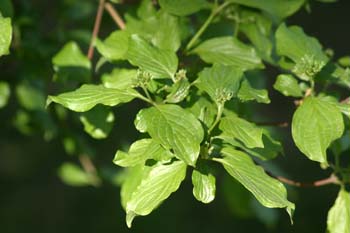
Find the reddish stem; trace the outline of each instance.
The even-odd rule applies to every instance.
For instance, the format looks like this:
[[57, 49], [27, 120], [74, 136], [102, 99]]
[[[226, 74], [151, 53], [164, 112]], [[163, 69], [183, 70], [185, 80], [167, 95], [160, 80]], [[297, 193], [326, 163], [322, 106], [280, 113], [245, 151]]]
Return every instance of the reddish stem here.
[[95, 22], [94, 26], [91, 40], [87, 56], [89, 60], [92, 60], [94, 53], [94, 43], [96, 39], [99, 32], [100, 27], [103, 14], [103, 9], [105, 1], [106, 0], [100, 0], [95, 20]]

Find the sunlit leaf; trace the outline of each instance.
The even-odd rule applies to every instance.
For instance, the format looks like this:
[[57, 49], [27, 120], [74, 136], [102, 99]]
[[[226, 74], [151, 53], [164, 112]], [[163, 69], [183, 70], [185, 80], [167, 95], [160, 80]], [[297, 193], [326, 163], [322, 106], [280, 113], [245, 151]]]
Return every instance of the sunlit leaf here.
[[285, 56], [292, 60], [295, 64], [292, 71], [300, 78], [304, 80], [309, 80], [313, 78], [327, 63], [329, 59], [328, 58], [323, 51], [321, 46], [317, 39], [309, 36], [305, 34], [301, 27], [296, 26], [292, 26], [288, 27], [284, 24], [281, 24], [277, 30], [275, 35], [276, 39], [277, 53], [280, 55]]
[[137, 129], [142, 132], [148, 132], [153, 139], [163, 145], [165, 148], [174, 150], [175, 156], [182, 160], [188, 164], [194, 166], [199, 155], [200, 145], [203, 139], [203, 129], [200, 123], [193, 115], [177, 105], [172, 105], [169, 104], [165, 105], [161, 105], [141, 110], [136, 117], [135, 124]]
[[47, 105], [53, 102], [60, 104], [69, 109], [73, 111], [79, 112], [83, 112], [87, 111], [91, 109], [98, 104], [109, 106], [115, 106], [120, 104], [129, 102], [135, 98], [140, 95], [133, 89], [118, 89], [106, 88], [101, 85], [95, 85], [85, 84], [78, 89], [74, 91], [65, 93], [55, 96], [49, 96], [47, 100]]
[[295, 207], [293, 203], [289, 202], [287, 199], [287, 192], [283, 184], [269, 176], [265, 173], [262, 167], [255, 165], [253, 161], [249, 156], [242, 152], [234, 149], [230, 147], [224, 147], [221, 152], [224, 158], [216, 158], [215, 160], [223, 164], [224, 167], [229, 174], [237, 180], [252, 193], [261, 204], [269, 208], [286, 208], [291, 217]]
[[115, 31], [110, 34], [104, 41], [97, 40], [96, 43], [96, 47], [100, 54], [108, 60], [110, 61], [117, 60], [121, 60], [125, 59], [127, 50], [128, 50], [129, 34], [127, 31]]
[[215, 175], [211, 174], [207, 166], [203, 164], [199, 165], [201, 166], [197, 166], [197, 168], [193, 170], [192, 174], [193, 194], [196, 199], [204, 203], [209, 203], [213, 201], [215, 197], [216, 188], [215, 181], [216, 183]]
[[292, 124], [292, 135], [297, 147], [310, 159], [322, 163], [327, 163], [327, 155], [326, 150], [334, 140], [340, 138], [343, 133], [344, 129], [343, 117], [339, 109], [326, 101], [313, 97], [308, 97], [294, 114]]
[[233, 137], [234, 138], [239, 140], [245, 144], [248, 148], [253, 148], [258, 147], [263, 148], [264, 146], [262, 139], [263, 130], [262, 129], [257, 127], [253, 124], [241, 118], [232, 115], [232, 116], [222, 118], [219, 128], [223, 131], [223, 136]]
[[285, 74], [280, 74], [282, 75], [278, 75], [277, 79], [273, 87], [278, 91], [284, 95], [287, 96], [300, 97], [304, 96], [303, 95], [301, 88], [300, 88], [297, 80], [291, 75]]
[[327, 224], [327, 228], [329, 232], [330, 233], [346, 233], [350, 232], [350, 193], [342, 189], [339, 193], [337, 198], [334, 204], [328, 213]]
[[238, 98], [243, 102], [256, 100], [258, 103], [263, 103], [267, 104], [271, 102], [268, 95], [268, 91], [265, 89], [256, 89], [252, 87], [248, 80], [244, 79], [238, 92]]
[[236, 96], [240, 85], [241, 80], [243, 77], [243, 71], [240, 69], [233, 66], [227, 66], [218, 64], [214, 64], [211, 68], [205, 68], [199, 73], [199, 77], [196, 82], [196, 86], [201, 90], [205, 91], [216, 103], [220, 102], [224, 95], [228, 95], [230, 97]]
[[135, 142], [130, 146], [128, 153], [118, 150], [113, 161], [117, 165], [124, 167], [136, 166], [137, 165], [144, 164], [146, 160], [151, 159], [158, 161], [169, 161], [174, 155], [168, 151], [161, 146], [152, 139], [147, 139], [142, 139]]
[[133, 65], [137, 66], [142, 69], [151, 73], [156, 78], [174, 78], [178, 65], [178, 61], [177, 57], [175, 53], [167, 50], [161, 50], [151, 45], [146, 41], [140, 37], [136, 35], [132, 35], [129, 42], [129, 46], [127, 54], [127, 58]]
[[185, 0], [175, 0], [177, 1], [169, 0], [159, 0], [159, 3], [161, 7], [162, 8], [168, 12], [175, 15], [184, 16], [192, 14], [200, 10], [208, 5], [208, 3], [204, 0], [189, 0], [191, 1]]
[[12, 30], [11, 19], [9, 18], [3, 18], [0, 13], [0, 56], [9, 54], [9, 50], [12, 38]]
[[264, 67], [260, 58], [257, 54], [254, 48], [241, 42], [237, 39], [233, 37], [225, 36], [227, 37], [218, 37], [210, 39], [205, 41], [195, 48], [192, 52], [198, 54], [205, 62], [210, 63], [217, 63], [230, 66], [235, 66], [241, 69], [246, 70]]
[[126, 204], [126, 209], [127, 215], [126, 219], [128, 227], [131, 227], [132, 222], [134, 218], [139, 215], [144, 216], [149, 214], [174, 192], [178, 189], [182, 181], [185, 177], [186, 173], [186, 164], [181, 161], [176, 161], [171, 164], [167, 165], [159, 164], [154, 166], [150, 171], [147, 176], [144, 176], [140, 184], [133, 193], [130, 198]]

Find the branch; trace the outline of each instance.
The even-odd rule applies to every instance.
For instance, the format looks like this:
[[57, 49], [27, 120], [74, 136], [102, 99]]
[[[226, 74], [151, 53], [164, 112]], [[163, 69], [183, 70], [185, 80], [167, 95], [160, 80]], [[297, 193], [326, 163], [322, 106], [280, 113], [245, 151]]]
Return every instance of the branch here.
[[79, 160], [85, 172], [91, 176], [92, 184], [95, 186], [99, 186], [101, 182], [97, 174], [97, 171], [95, 166], [89, 156], [85, 155], [80, 155], [79, 158]]
[[87, 56], [89, 60], [92, 60], [94, 52], [94, 43], [96, 39], [99, 32], [100, 27], [103, 13], [103, 8], [105, 0], [100, 0], [99, 3], [98, 10], [96, 15], [95, 22], [94, 26], [91, 40]]
[[104, 6], [107, 11], [118, 26], [121, 30], [124, 30], [126, 26], [124, 21], [116, 10], [113, 6], [113, 5], [107, 2], [107, 3], [104, 4]]
[[312, 182], [311, 183], [307, 182], [300, 182], [296, 181], [280, 176], [276, 176], [271, 173], [272, 172], [266, 171], [267, 174], [277, 179], [283, 183], [287, 184], [291, 186], [300, 187], [318, 187], [327, 185], [332, 184], [339, 184], [339, 182], [336, 176], [332, 174], [330, 177]]
[[289, 123], [287, 122], [252, 122], [255, 124], [259, 126], [274, 126], [284, 128], [289, 126]]

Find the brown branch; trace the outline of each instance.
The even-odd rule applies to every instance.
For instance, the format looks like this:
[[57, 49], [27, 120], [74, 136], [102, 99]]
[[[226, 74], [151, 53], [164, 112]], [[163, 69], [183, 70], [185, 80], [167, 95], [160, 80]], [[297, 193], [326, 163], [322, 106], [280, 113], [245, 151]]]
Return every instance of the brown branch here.
[[332, 174], [330, 177], [312, 182], [300, 182], [296, 181], [280, 176], [276, 176], [267, 171], [266, 171], [268, 175], [277, 179], [283, 183], [293, 186], [298, 187], [318, 187], [327, 185], [332, 184], [339, 184], [339, 182], [336, 176]]
[[97, 174], [97, 170], [95, 166], [89, 156], [85, 155], [80, 155], [79, 158], [79, 160], [85, 172], [90, 175], [92, 183], [95, 186], [99, 186], [101, 182]]
[[121, 30], [124, 30], [126, 26], [124, 21], [121, 17], [117, 11], [113, 6], [113, 5], [107, 2], [107, 3], [104, 4], [104, 6], [107, 11], [118, 26]]
[[261, 126], [272, 126], [281, 127], [283, 128], [288, 127], [289, 123], [287, 122], [254, 122], [256, 125]]
[[94, 43], [96, 39], [99, 32], [100, 27], [103, 13], [103, 8], [105, 1], [106, 0], [100, 0], [95, 20], [94, 28], [93, 29], [92, 36], [88, 52], [87, 56], [89, 60], [92, 60], [94, 52]]

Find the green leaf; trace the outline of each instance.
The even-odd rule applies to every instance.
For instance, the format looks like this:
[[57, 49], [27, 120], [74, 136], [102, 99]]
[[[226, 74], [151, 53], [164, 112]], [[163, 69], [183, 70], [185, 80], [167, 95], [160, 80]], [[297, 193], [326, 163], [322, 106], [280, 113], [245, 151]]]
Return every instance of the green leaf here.
[[233, 66], [227, 66], [219, 64], [215, 64], [210, 68], [205, 68], [199, 73], [199, 77], [196, 82], [196, 86], [201, 90], [207, 92], [212, 99], [217, 103], [221, 102], [221, 99], [225, 96], [223, 95], [228, 95], [229, 99], [237, 94], [241, 81], [243, 77], [243, 71]]
[[240, 16], [242, 21], [245, 21], [239, 25], [239, 30], [243, 32], [255, 47], [259, 55], [265, 60], [272, 63], [273, 61], [272, 56], [271, 58], [273, 45], [271, 39], [270, 40], [271, 34], [271, 29], [272, 23], [270, 19], [261, 14], [251, 11], [243, 10]]
[[328, 213], [327, 224], [327, 228], [329, 232], [330, 233], [346, 233], [350, 232], [350, 193], [342, 189], [341, 189], [335, 202], [335, 203], [332, 207]]
[[263, 148], [264, 146], [262, 138], [263, 131], [262, 129], [257, 127], [253, 124], [237, 116], [231, 115], [232, 116], [222, 118], [219, 127], [223, 132], [223, 136], [225, 136], [232, 137], [239, 140], [245, 144], [248, 148], [257, 148], [255, 147]]
[[204, 0], [189, 0], [191, 1], [185, 0], [175, 0], [177, 1], [169, 0], [159, 0], [159, 3], [161, 7], [162, 8], [168, 12], [172, 14], [180, 16], [184, 16], [192, 14], [208, 6], [208, 3]]
[[143, 20], [138, 20], [129, 15], [126, 15], [126, 20], [127, 22], [126, 27], [127, 31], [131, 34], [136, 34], [140, 35], [149, 42], [158, 48], [164, 50], [169, 50], [175, 52], [178, 50], [181, 44], [181, 32], [178, 18], [169, 14], [163, 10], [159, 10], [153, 17], [144, 18]]
[[100, 104], [108, 106], [115, 106], [120, 104], [129, 102], [135, 98], [139, 96], [138, 92], [132, 89], [123, 89], [125, 90], [118, 89], [106, 88], [101, 85], [91, 85], [85, 84], [78, 89], [74, 91], [61, 94], [57, 96], [49, 96], [47, 100], [47, 106], [52, 102], [60, 104], [69, 109], [73, 111], [80, 112], [84, 112], [92, 109], [95, 105]]
[[301, 88], [299, 86], [298, 82], [292, 75], [286, 74], [280, 74], [282, 75], [278, 75], [277, 79], [273, 87], [278, 91], [284, 95], [287, 96], [300, 97], [304, 96], [303, 95]]
[[9, 49], [11, 44], [12, 36], [12, 32], [11, 19], [9, 18], [3, 18], [0, 14], [0, 56], [9, 54]]
[[338, 101], [338, 99], [332, 96], [319, 96], [322, 100], [326, 101], [331, 104], [337, 108], [345, 115], [350, 118], [350, 103], [342, 103]]
[[148, 132], [154, 140], [162, 145], [167, 149], [173, 149], [176, 157], [182, 160], [188, 164], [194, 166], [199, 155], [200, 149], [200, 144], [202, 141], [204, 136], [203, 129], [199, 121], [190, 113], [178, 106], [168, 104], [166, 105], [161, 105], [141, 110], [138, 114], [135, 121], [136, 128], [141, 132]]
[[295, 26], [288, 27], [284, 24], [281, 24], [276, 32], [276, 39], [277, 53], [282, 56], [285, 56], [292, 60], [295, 64], [293, 71], [298, 77], [304, 80], [309, 80], [313, 78], [327, 63], [329, 59], [325, 54], [322, 49], [322, 47], [316, 38], [311, 37], [307, 36], [304, 32], [301, 27]]
[[159, 164], [153, 167], [152, 168], [147, 176], [143, 178], [141, 183], [133, 193], [129, 201], [127, 202], [126, 207], [127, 216], [126, 218], [128, 227], [131, 227], [132, 222], [135, 216], [139, 215], [144, 216], [149, 214], [174, 192], [178, 189], [186, 174], [186, 164], [181, 161], [176, 161], [171, 164], [167, 165]]
[[154, 26], [156, 30], [154, 34], [152, 34], [152, 37], [151, 42], [156, 46], [161, 49], [166, 50], [170, 50], [176, 52], [180, 47], [181, 43], [179, 23], [179, 19], [178, 18], [168, 14], [164, 11], [159, 11], [154, 22]]
[[80, 116], [80, 120], [84, 126], [84, 130], [92, 137], [96, 139], [102, 139], [106, 138], [112, 129], [114, 122], [114, 116], [113, 112], [109, 109], [103, 106], [96, 106], [96, 107], [87, 112], [84, 113]]
[[62, 181], [66, 184], [72, 186], [85, 186], [93, 184], [93, 180], [91, 176], [75, 164], [66, 162], [59, 169], [58, 174]]
[[119, 60], [124, 60], [126, 56], [126, 53], [128, 49], [129, 38], [130, 34], [126, 31], [122, 31], [118, 30], [110, 34], [103, 42], [99, 40], [96, 40], [96, 47], [99, 53], [105, 58], [110, 61]]
[[275, 179], [267, 175], [262, 167], [255, 165], [253, 161], [249, 156], [242, 152], [234, 149], [230, 147], [224, 147], [221, 152], [224, 158], [217, 158], [213, 160], [217, 161], [222, 163], [227, 172], [238, 181], [253, 194], [260, 203], [266, 207], [271, 208], [286, 208], [291, 217], [293, 211], [295, 207], [293, 203], [289, 202], [287, 199], [287, 192], [285, 188], [282, 183]]
[[349, 67], [350, 65], [350, 56], [344, 56], [340, 58], [339, 57], [338, 62], [339, 64], [344, 67]]
[[170, 160], [173, 156], [173, 154], [167, 150], [166, 150], [160, 145], [153, 140], [154, 139], [142, 139], [137, 141], [132, 144], [128, 152], [128, 153], [118, 150], [113, 161], [117, 165], [124, 167], [136, 166], [137, 165], [144, 164], [147, 159], [153, 159], [157, 161], [161, 161], [165, 162]]
[[121, 197], [121, 203], [124, 209], [125, 210], [126, 210], [126, 206], [129, 201], [139, 185], [140, 185], [143, 179], [148, 176], [149, 173], [152, 168], [148, 166], [141, 165], [133, 167], [128, 167], [130, 168], [126, 169], [125, 176], [126, 178], [122, 184], [121, 189], [120, 195]]
[[116, 68], [109, 74], [103, 74], [102, 79], [103, 84], [106, 88], [125, 89], [129, 89], [133, 87], [134, 86], [137, 75], [137, 70], [135, 69], [130, 69]]
[[156, 10], [153, 4], [152, 0], [142, 0], [139, 7], [138, 6], [137, 12], [137, 16], [142, 19], [146, 19], [150, 17], [151, 17], [156, 14]]
[[343, 117], [339, 109], [326, 101], [313, 97], [308, 97], [294, 114], [292, 122], [292, 135], [297, 147], [310, 159], [322, 163], [327, 163], [327, 155], [326, 151], [332, 142], [342, 136], [344, 129]]
[[19, 102], [21, 106], [28, 110], [44, 110], [45, 108], [45, 97], [41, 90], [34, 87], [26, 83], [22, 83], [16, 86], [16, 95]]
[[268, 13], [278, 20], [278, 19], [282, 19], [291, 15], [298, 11], [305, 2], [305, 0], [290, 0], [286, 1], [274, 0], [263, 0], [265, 1], [257, 0], [227, 0], [227, 1], [244, 5], [250, 7], [259, 9], [264, 11]]
[[64, 45], [64, 47], [52, 58], [52, 62], [56, 70], [60, 67], [82, 67], [88, 69], [92, 68], [91, 67], [91, 63], [89, 59], [82, 53], [77, 43], [72, 41]]
[[212, 102], [208, 100], [210, 99], [205, 97], [207, 96], [201, 95], [198, 98], [197, 94], [196, 97], [191, 96], [191, 102], [193, 102], [193, 105], [188, 110], [193, 114], [208, 128], [211, 126], [214, 121], [215, 117], [217, 113], [217, 106]]
[[238, 98], [243, 102], [255, 100], [256, 101], [259, 103], [269, 104], [271, 102], [268, 95], [268, 91], [264, 89], [256, 89], [252, 87], [248, 80], [244, 79], [242, 82], [241, 86], [238, 93]]
[[215, 197], [216, 188], [215, 184], [216, 180], [214, 175], [210, 173], [208, 167], [202, 164], [200, 165], [202, 166], [197, 166], [197, 168], [193, 170], [192, 174], [193, 194], [196, 199], [201, 202], [205, 203], [209, 203], [213, 201]]
[[179, 81], [175, 83], [172, 87], [171, 91], [167, 96], [165, 101], [168, 103], [178, 103], [185, 99], [188, 96], [189, 92], [191, 86], [187, 78], [184, 78]]
[[198, 54], [201, 58], [203, 60], [208, 63], [217, 63], [230, 66], [235, 66], [244, 70], [259, 68], [263, 68], [264, 66], [261, 60], [257, 54], [254, 48], [243, 43], [233, 37], [228, 36], [224, 37], [218, 37], [210, 39], [205, 41], [195, 48], [192, 52]]
[[270, 133], [266, 130], [263, 130], [262, 140], [265, 147], [261, 148], [249, 148], [244, 145], [244, 144], [229, 136], [221, 135], [220, 134], [217, 138], [224, 140], [224, 142], [228, 143], [243, 150], [249, 154], [258, 158], [264, 161], [265, 160], [270, 160], [283, 153], [283, 149], [282, 144], [278, 141], [271, 137]]
[[176, 54], [173, 52], [165, 50], [161, 50], [151, 45], [144, 40], [140, 37], [136, 35], [132, 35], [129, 43], [129, 47], [127, 53], [127, 58], [133, 65], [137, 66], [142, 69], [151, 73], [156, 78], [170, 78], [174, 79], [174, 76], [176, 72], [178, 64], [178, 60]]
[[7, 103], [10, 96], [10, 88], [8, 83], [3, 81], [0, 81], [0, 109], [4, 107]]

